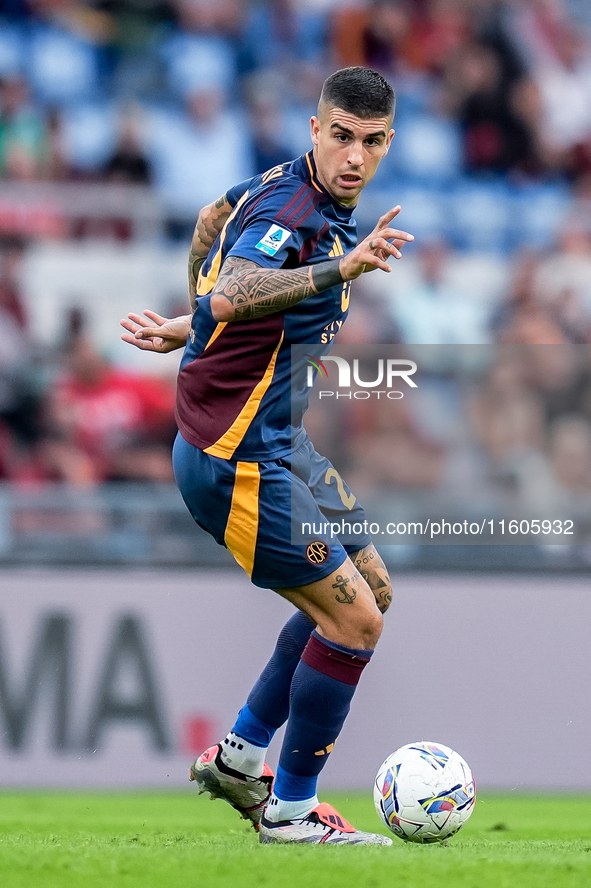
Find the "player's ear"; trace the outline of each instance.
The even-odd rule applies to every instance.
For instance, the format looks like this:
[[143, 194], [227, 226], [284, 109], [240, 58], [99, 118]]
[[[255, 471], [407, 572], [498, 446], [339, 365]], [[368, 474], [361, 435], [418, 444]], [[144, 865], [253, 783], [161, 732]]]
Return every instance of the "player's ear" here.
[[318, 144], [318, 139], [320, 128], [320, 122], [317, 116], [312, 116], [310, 121], [311, 129], [311, 136], [313, 144], [316, 145]]
[[395, 134], [395, 130], [394, 129], [390, 129], [387, 136], [384, 155], [388, 153], [392, 140]]

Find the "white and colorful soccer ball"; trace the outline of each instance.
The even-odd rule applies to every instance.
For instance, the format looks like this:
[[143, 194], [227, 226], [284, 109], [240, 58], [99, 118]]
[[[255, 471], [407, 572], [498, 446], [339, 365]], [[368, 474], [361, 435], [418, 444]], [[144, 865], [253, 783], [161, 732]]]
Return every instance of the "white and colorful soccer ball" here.
[[422, 741], [403, 746], [389, 756], [379, 769], [374, 785], [374, 801], [378, 814], [386, 826], [397, 836], [404, 840], [419, 843], [433, 843], [443, 841], [456, 833], [470, 817], [475, 803], [475, 783], [469, 767], [461, 756], [443, 744]]

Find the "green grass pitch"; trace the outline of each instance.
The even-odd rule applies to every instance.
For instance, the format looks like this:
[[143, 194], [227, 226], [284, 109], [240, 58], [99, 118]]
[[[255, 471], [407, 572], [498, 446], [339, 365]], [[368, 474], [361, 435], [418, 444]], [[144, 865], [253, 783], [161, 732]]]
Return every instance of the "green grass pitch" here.
[[[188, 793], [60, 793], [4, 792], [0, 794], [0, 887], [5, 888], [157, 888], [300, 888], [433, 888], [442, 884], [462, 888], [554, 888], [591, 885], [591, 796], [554, 795], [480, 794], [472, 818], [460, 833], [442, 845], [416, 846], [394, 839], [393, 847], [259, 846], [255, 832], [224, 803]], [[382, 831], [369, 793], [323, 795], [359, 828]]]

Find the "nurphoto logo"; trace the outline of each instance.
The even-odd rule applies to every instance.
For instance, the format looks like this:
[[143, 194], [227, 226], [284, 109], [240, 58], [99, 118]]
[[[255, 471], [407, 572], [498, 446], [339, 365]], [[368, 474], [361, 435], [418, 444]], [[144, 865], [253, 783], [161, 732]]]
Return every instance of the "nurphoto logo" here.
[[[352, 362], [340, 356], [321, 356], [317, 358], [306, 354], [307, 364], [307, 387], [312, 388], [314, 384], [314, 370], [324, 379], [329, 379], [329, 374], [324, 362], [333, 362], [337, 365], [338, 375], [337, 389], [352, 389], [351, 376], [354, 384], [360, 388], [354, 391], [319, 390], [318, 395], [320, 400], [327, 397], [365, 399], [375, 396], [379, 399], [382, 394], [392, 400], [402, 399], [404, 392], [393, 389], [394, 383], [398, 384], [402, 381], [411, 388], [417, 388], [417, 384], [410, 377], [416, 373], [418, 364], [408, 359], [381, 358], [377, 359], [377, 366], [371, 379], [362, 379], [360, 374], [359, 359], [355, 358]], [[380, 385], [385, 385], [386, 389], [377, 389]]]

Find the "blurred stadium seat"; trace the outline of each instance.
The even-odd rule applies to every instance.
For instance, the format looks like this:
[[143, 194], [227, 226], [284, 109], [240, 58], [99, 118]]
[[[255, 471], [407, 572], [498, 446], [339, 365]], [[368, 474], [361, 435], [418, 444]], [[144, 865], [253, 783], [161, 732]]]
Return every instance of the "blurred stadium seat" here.
[[28, 40], [26, 51], [26, 70], [34, 91], [41, 101], [50, 104], [65, 104], [78, 100], [91, 98], [97, 95], [99, 85], [97, 52], [94, 46], [65, 32], [50, 27], [38, 26], [33, 31]]
[[225, 92], [234, 85], [236, 65], [233, 48], [228, 40], [212, 35], [176, 34], [162, 44], [160, 51], [166, 65], [167, 85], [172, 94], [181, 98], [197, 89], [205, 87], [215, 87]]
[[454, 232], [454, 241], [460, 249], [483, 251], [503, 251], [511, 248], [509, 241], [510, 209], [509, 201], [510, 191], [506, 183], [501, 181], [479, 182], [467, 179], [461, 181], [456, 185], [450, 202], [448, 219]]
[[396, 137], [392, 149], [396, 167], [400, 172], [406, 176], [435, 183], [455, 179], [461, 172], [461, 141], [457, 126], [450, 120], [426, 114], [408, 115], [399, 116], [396, 122]]
[[538, 248], [545, 248], [553, 245], [569, 211], [571, 200], [568, 189], [564, 182], [558, 183], [548, 182], [535, 185], [528, 185], [513, 192], [509, 199], [512, 205], [510, 241]]
[[3, 23], [0, 27], [0, 77], [13, 76], [22, 73], [24, 61], [25, 51], [24, 38], [21, 29], [16, 25], [9, 25]]
[[91, 102], [85, 101], [69, 104], [63, 114], [63, 127], [64, 147], [68, 161], [77, 169], [91, 171], [101, 167], [113, 150], [115, 143], [116, 118], [117, 108], [110, 102]]

